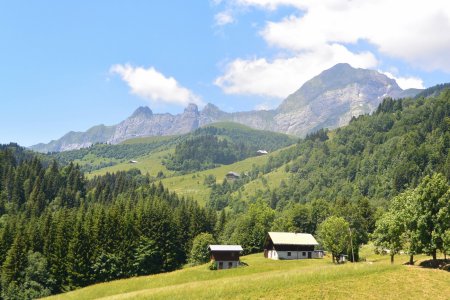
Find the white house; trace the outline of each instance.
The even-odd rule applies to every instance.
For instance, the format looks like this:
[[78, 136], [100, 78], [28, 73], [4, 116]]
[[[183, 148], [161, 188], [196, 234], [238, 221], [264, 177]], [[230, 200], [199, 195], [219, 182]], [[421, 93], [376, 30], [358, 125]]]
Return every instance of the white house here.
[[276, 260], [281, 259], [298, 259], [319, 258], [323, 258], [323, 250], [315, 250], [315, 246], [319, 245], [315, 238], [311, 234], [305, 233], [276, 232], [269, 232], [265, 242], [264, 256], [267, 258]]

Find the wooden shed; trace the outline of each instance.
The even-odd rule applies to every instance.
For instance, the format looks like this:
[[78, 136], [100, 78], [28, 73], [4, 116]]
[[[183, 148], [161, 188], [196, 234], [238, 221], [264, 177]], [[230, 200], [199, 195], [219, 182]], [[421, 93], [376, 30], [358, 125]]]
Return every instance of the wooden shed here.
[[229, 171], [226, 175], [226, 178], [229, 180], [235, 180], [240, 178], [240, 174], [235, 172], [230, 171], [230, 173]]
[[209, 245], [208, 248], [210, 252], [211, 259], [217, 263], [217, 269], [228, 269], [236, 267], [239, 265], [240, 258], [240, 254], [243, 250], [240, 245]]
[[323, 258], [323, 250], [315, 250], [315, 247], [319, 245], [318, 243], [312, 235], [307, 233], [276, 232], [269, 232], [265, 242], [264, 251], [264, 257], [276, 260], [281, 259], [290, 259], [288, 260], [297, 259]]

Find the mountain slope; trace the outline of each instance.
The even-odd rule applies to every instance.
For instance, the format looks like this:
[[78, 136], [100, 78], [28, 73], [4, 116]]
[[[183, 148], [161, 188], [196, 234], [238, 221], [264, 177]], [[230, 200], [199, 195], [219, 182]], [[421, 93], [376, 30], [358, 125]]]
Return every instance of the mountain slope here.
[[304, 136], [309, 132], [322, 128], [335, 128], [347, 124], [352, 117], [372, 112], [386, 96], [396, 98], [401, 94], [402, 90], [394, 80], [376, 71], [361, 69], [355, 69], [347, 64], [339, 64], [325, 71], [307, 82], [298, 90], [287, 98], [279, 107], [275, 119], [278, 131]]
[[164, 274], [136, 277], [124, 280], [98, 284], [67, 293], [54, 296], [47, 299], [187, 299], [298, 299], [391, 299], [401, 298], [422, 299], [445, 299], [449, 290], [450, 276], [448, 272], [438, 271], [416, 267], [404, 266], [399, 263], [393, 265], [389, 264], [387, 255], [375, 255], [371, 253], [367, 256], [367, 262], [353, 264], [333, 265], [328, 257], [324, 259], [288, 261], [264, 259], [262, 252], [240, 258], [249, 266], [230, 270], [210, 271], [206, 265], [202, 265]]
[[183, 134], [194, 130], [204, 125], [220, 121], [229, 121], [244, 124], [253, 128], [281, 132], [299, 136], [303, 136], [320, 128], [335, 128], [347, 124], [352, 117], [372, 112], [385, 97], [397, 98], [416, 95], [420, 90], [411, 89], [403, 91], [394, 80], [374, 70], [356, 69], [347, 64], [337, 64], [307, 82], [297, 91], [285, 99], [277, 109], [265, 111], [255, 111], [228, 113], [221, 110], [213, 104], [207, 104], [201, 112], [195, 104], [189, 104], [183, 113], [175, 115], [169, 114], [155, 114], [147, 107], [139, 107], [129, 118], [114, 126], [108, 126], [100, 125], [92, 128], [85, 132], [71, 132], [61, 138], [48, 144], [39, 144], [31, 147], [34, 151], [44, 152], [63, 151], [87, 147], [95, 143], [109, 143], [116, 144], [128, 139], [138, 137]]
[[[230, 164], [258, 154], [256, 150], [263, 149], [270, 152], [291, 145], [296, 142], [295, 138], [284, 134], [253, 129], [244, 125], [230, 122], [212, 124], [199, 128], [192, 132], [181, 135], [169, 136], [155, 136], [142, 138], [133, 138], [119, 144], [96, 144], [86, 148], [55, 153], [48, 155], [64, 165], [74, 162], [80, 164], [82, 171], [89, 172], [104, 169], [109, 171], [118, 170], [127, 170], [131, 168], [137, 168], [144, 172], [156, 176], [161, 170], [166, 174], [172, 173], [168, 170], [176, 170], [184, 173], [195, 170], [211, 167], [222, 164]], [[211, 156], [218, 157], [222, 154], [228, 154], [231, 160], [226, 161], [206, 160]], [[223, 147], [213, 147], [203, 138], [218, 140]], [[192, 168], [187, 167], [189, 161], [198, 167]], [[140, 113], [148, 111], [144, 108]], [[130, 161], [138, 161], [130, 163]], [[161, 165], [164, 161], [165, 165]]]

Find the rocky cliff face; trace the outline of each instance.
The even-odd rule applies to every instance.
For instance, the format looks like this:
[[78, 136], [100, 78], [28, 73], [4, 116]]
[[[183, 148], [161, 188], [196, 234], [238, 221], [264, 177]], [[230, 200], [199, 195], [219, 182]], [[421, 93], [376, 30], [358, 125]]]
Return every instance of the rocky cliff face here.
[[155, 114], [147, 107], [139, 107], [129, 118], [114, 126], [96, 126], [85, 132], [71, 132], [60, 139], [46, 144], [40, 144], [30, 147], [34, 150], [44, 152], [71, 150], [89, 146], [93, 143], [106, 142], [115, 144], [131, 138], [139, 137], [182, 134], [187, 133], [208, 124], [220, 121], [230, 121], [240, 123], [258, 129], [271, 130], [303, 137], [308, 133], [323, 128], [335, 128], [347, 124], [353, 116], [369, 113], [375, 110], [384, 97], [398, 98], [417, 94], [421, 90], [402, 90], [395, 81], [376, 71], [361, 69], [356, 69], [347, 64], [338, 64], [315, 77], [307, 82], [298, 90], [286, 98], [276, 110], [229, 113], [222, 111], [216, 106], [208, 103], [201, 112], [195, 104], [189, 104], [183, 113], [176, 115], [168, 114]]
[[199, 127], [199, 119], [200, 115], [198, 108], [195, 104], [189, 104], [182, 114], [175, 115], [167, 114], [152, 114], [150, 109], [147, 107], [138, 108], [129, 118], [116, 125], [114, 134], [108, 139], [108, 143], [116, 144], [128, 139], [132, 138], [150, 136], [173, 135], [187, 133], [196, 129]]
[[376, 71], [361, 69], [355, 69], [347, 64], [339, 64], [325, 71], [304, 84], [301, 88], [284, 100], [277, 110], [275, 120], [278, 131], [303, 136], [310, 132], [324, 127], [331, 128], [339, 127], [348, 123], [351, 117], [373, 112], [384, 97], [398, 98], [403, 91], [394, 80]]

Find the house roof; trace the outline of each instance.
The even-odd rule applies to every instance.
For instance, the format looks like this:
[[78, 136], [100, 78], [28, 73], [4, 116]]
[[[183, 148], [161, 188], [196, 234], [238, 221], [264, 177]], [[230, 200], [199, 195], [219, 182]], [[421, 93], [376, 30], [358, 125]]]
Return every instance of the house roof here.
[[235, 172], [229, 171], [231, 172], [229, 172], [225, 175], [230, 176], [230, 175], [233, 176], [240, 177], [240, 174]]
[[212, 251], [243, 251], [243, 248], [239, 245], [209, 245], [208, 249], [209, 248]]
[[273, 243], [273, 244], [278, 245], [318, 245], [318, 243], [314, 237], [310, 234], [306, 233], [301, 233], [279, 232], [268, 232], [269, 236]]

